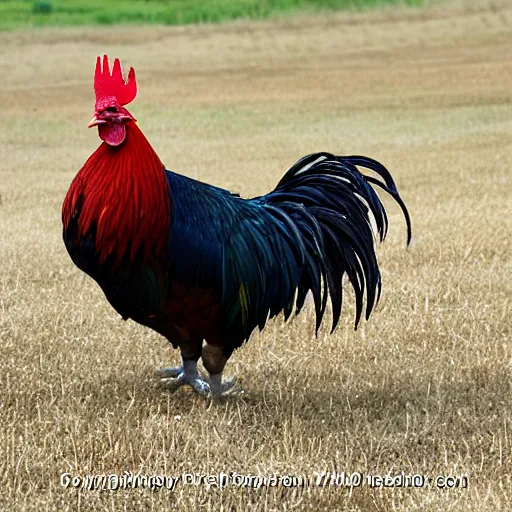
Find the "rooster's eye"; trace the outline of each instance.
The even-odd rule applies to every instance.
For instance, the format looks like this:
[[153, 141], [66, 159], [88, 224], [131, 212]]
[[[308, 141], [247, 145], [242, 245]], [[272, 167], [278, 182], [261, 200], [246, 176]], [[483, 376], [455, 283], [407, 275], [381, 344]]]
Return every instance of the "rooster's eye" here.
[[107, 112], [115, 113], [117, 112], [117, 108], [112, 106], [110, 107], [108, 107], [104, 110]]

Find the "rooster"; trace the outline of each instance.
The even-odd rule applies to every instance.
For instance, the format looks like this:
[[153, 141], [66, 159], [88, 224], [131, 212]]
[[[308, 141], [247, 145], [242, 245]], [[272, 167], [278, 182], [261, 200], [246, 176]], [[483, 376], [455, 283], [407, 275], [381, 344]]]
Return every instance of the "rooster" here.
[[[202, 395], [216, 398], [235, 392], [236, 378], [222, 381], [222, 372], [233, 351], [244, 343], [257, 326], [261, 331], [268, 320], [283, 311], [285, 320], [302, 310], [308, 292], [312, 295], [318, 333], [330, 297], [333, 331], [338, 323], [342, 305], [343, 280], [345, 273], [355, 292], [355, 328], [364, 310], [367, 320], [380, 295], [381, 278], [374, 247], [374, 229], [382, 243], [389, 225], [385, 209], [372, 185], [390, 194], [401, 207], [407, 224], [407, 241], [411, 238], [410, 216], [389, 172], [377, 161], [362, 156], [336, 156], [323, 152], [306, 156], [293, 165], [270, 193], [248, 200], [228, 191], [167, 170], [126, 107], [137, 95], [135, 71], [131, 67], [125, 81], [119, 60], [115, 58], [112, 70], [106, 56], [97, 58], [94, 80], [96, 101], [94, 114], [88, 126], [97, 128], [102, 143], [85, 163], [73, 181], [63, 203], [62, 214], [64, 242], [72, 261], [98, 283], [111, 305], [125, 320], [129, 318], [159, 333], [181, 352], [182, 366], [162, 369], [160, 375], [172, 390], [186, 384]], [[198, 371], [197, 364], [200, 357], [209, 375], [206, 379]], [[381, 178], [360, 173], [358, 165], [373, 171]]]

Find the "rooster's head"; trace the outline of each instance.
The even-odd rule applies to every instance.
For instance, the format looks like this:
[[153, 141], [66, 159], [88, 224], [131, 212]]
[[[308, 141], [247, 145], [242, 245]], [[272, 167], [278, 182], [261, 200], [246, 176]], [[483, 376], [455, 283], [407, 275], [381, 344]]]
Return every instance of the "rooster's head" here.
[[98, 126], [99, 135], [101, 139], [111, 146], [119, 146], [126, 139], [126, 123], [137, 120], [123, 107], [135, 99], [137, 88], [134, 69], [130, 68], [127, 80], [124, 80], [119, 59], [115, 59], [111, 72], [109, 65], [108, 58], [105, 54], [102, 67], [101, 57], [97, 58], [94, 81], [96, 99], [94, 115], [89, 123], [88, 127]]

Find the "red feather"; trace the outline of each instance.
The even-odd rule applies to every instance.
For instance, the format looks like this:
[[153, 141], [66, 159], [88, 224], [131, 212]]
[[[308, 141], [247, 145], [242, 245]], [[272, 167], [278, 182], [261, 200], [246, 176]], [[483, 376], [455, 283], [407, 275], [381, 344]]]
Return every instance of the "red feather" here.
[[205, 289], [185, 286], [173, 280], [170, 287], [168, 297], [164, 309], [165, 313], [173, 323], [181, 328], [190, 337], [207, 338], [209, 343], [217, 344], [221, 344], [221, 330], [219, 320], [221, 297], [217, 295], [210, 289]]
[[86, 162], [73, 181], [63, 204], [62, 217], [65, 230], [72, 218], [77, 217], [78, 225], [78, 239], [85, 237], [93, 225], [97, 227], [96, 240], [96, 249], [99, 254], [101, 264], [110, 255], [114, 256], [116, 266], [127, 253], [132, 262], [140, 249], [146, 262], [156, 254], [161, 259], [166, 253], [166, 247], [170, 226], [170, 206], [171, 200], [164, 166], [155, 152], [134, 121], [127, 124], [127, 140], [120, 146], [114, 148], [103, 142]]

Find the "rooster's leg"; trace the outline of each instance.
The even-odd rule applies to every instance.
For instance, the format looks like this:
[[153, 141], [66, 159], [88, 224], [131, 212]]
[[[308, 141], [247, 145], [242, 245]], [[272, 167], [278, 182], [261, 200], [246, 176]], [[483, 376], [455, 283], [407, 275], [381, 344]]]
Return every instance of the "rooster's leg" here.
[[197, 362], [201, 354], [202, 340], [194, 340], [180, 345], [183, 364], [179, 367], [164, 368], [159, 371], [159, 375], [166, 386], [173, 391], [184, 385], [189, 384], [199, 395], [208, 396], [210, 391], [210, 386], [199, 374], [197, 367]]
[[[203, 347], [202, 356], [203, 363], [210, 376], [210, 385], [209, 385], [211, 397], [215, 399], [233, 394], [235, 385], [238, 383], [235, 377], [222, 381], [222, 373], [228, 358], [221, 347], [207, 344]], [[237, 392], [243, 393], [241, 387]]]

